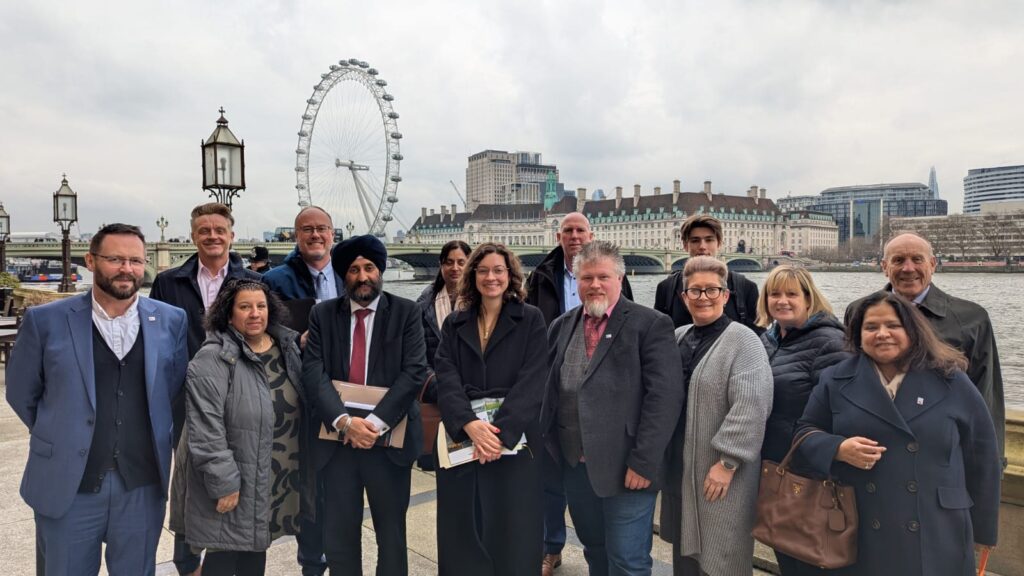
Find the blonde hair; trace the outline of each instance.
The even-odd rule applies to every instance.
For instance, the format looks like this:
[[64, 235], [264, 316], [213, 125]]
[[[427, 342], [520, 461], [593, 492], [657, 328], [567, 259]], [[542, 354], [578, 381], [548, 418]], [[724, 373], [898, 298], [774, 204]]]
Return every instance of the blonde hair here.
[[808, 317], [823, 312], [833, 315], [833, 310], [827, 299], [817, 288], [809, 272], [803, 268], [786, 265], [779, 265], [770, 272], [758, 297], [757, 312], [757, 326], [768, 327], [773, 320], [768, 310], [767, 298], [770, 292], [783, 289], [794, 284], [798, 286], [808, 304]]

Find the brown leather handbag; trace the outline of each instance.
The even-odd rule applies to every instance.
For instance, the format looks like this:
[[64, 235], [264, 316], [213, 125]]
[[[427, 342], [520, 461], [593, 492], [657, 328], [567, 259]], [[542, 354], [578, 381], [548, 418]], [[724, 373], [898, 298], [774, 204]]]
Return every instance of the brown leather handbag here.
[[815, 480], [795, 474], [787, 468], [797, 448], [809, 435], [822, 431], [813, 429], [796, 440], [781, 463], [763, 459], [757, 505], [757, 518], [752, 534], [755, 539], [777, 550], [806, 563], [825, 569], [833, 569], [848, 566], [856, 562], [857, 548], [858, 515], [854, 489], [834, 481], [831, 476], [826, 480]]
[[424, 403], [423, 398], [428, 386], [434, 380], [435, 376], [432, 372], [427, 378], [422, 387], [418, 398], [420, 405], [420, 414], [424, 433], [422, 454], [433, 454], [436, 446], [436, 438], [441, 417], [440, 411], [438, 405], [434, 403]]

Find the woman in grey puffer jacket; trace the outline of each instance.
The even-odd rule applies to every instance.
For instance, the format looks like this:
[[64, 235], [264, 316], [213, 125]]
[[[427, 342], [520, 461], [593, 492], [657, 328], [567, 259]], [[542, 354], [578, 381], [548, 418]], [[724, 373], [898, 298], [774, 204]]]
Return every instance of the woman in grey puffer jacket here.
[[305, 414], [297, 333], [279, 324], [283, 306], [263, 284], [249, 280], [228, 280], [207, 314], [207, 340], [188, 368], [185, 431], [177, 453], [171, 499], [171, 530], [182, 531], [191, 547], [207, 550], [202, 569], [205, 576], [264, 574], [266, 550], [275, 537], [297, 533], [300, 512], [312, 510], [307, 457], [311, 420]]
[[[851, 356], [845, 349], [845, 335], [842, 324], [833, 315], [830, 304], [816, 287], [809, 273], [803, 269], [785, 265], [774, 268], [767, 278], [758, 300], [758, 324], [768, 329], [761, 337], [770, 361], [774, 380], [774, 398], [771, 412], [767, 420], [761, 458], [781, 462], [791, 445], [797, 420], [801, 417], [812, 390], [818, 383], [821, 372], [826, 368]], [[776, 551], [776, 556], [783, 576], [823, 573], [815, 567]], [[798, 472], [805, 472], [798, 458], [794, 464]]]

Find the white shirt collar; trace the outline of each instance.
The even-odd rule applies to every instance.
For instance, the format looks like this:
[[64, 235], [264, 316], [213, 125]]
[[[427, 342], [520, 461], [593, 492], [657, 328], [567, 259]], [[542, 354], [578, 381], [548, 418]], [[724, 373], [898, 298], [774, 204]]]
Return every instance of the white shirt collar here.
[[354, 301], [350, 299], [349, 300], [351, 307], [351, 314], [355, 314], [356, 311], [364, 309], [368, 309], [375, 313], [379, 303], [381, 295], [379, 295], [365, 307], [358, 304]]
[[132, 303], [123, 315], [118, 317], [110, 317], [107, 313], [97, 301], [95, 297], [95, 291], [91, 291], [92, 311], [102, 319], [111, 321], [120, 318], [130, 319], [138, 314], [137, 310], [139, 298], [137, 292], [134, 296], [134, 299]]

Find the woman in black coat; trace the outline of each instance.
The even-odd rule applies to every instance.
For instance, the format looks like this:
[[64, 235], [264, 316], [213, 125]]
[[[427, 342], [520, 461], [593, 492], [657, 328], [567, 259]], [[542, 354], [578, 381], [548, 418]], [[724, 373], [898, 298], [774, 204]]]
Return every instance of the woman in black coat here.
[[[455, 441], [472, 440], [477, 461], [437, 471], [438, 515], [438, 564], [440, 575], [513, 576], [538, 573], [542, 562], [543, 522], [540, 464], [533, 452], [543, 450], [539, 430], [539, 416], [547, 368], [545, 319], [537, 308], [524, 304], [524, 280], [518, 258], [502, 244], [485, 243], [471, 254], [458, 293], [464, 307], [447, 318], [435, 362], [440, 410], [445, 428]], [[504, 400], [490, 424], [479, 420], [470, 402], [486, 398]], [[512, 455], [503, 455], [503, 450], [515, 448], [525, 434], [527, 447]]]
[[[803, 413], [812, 390], [818, 383], [821, 372], [826, 368], [848, 358], [851, 354], [845, 351], [845, 336], [842, 325], [834, 316], [830, 304], [817, 288], [806, 269], [785, 265], [774, 268], [767, 278], [758, 298], [758, 325], [767, 329], [761, 336], [772, 368], [774, 383], [774, 394], [772, 410], [767, 421], [764, 440], [761, 452], [763, 458], [780, 463], [791, 446], [796, 423]], [[775, 554], [782, 574], [786, 576], [822, 573], [817, 567], [802, 562], [776, 550]], [[799, 460], [795, 467], [801, 469]]]
[[840, 572], [846, 574], [898, 574], [908, 576], [967, 576], [975, 573], [975, 549], [996, 545], [1001, 471], [993, 424], [981, 395], [963, 372], [967, 362], [961, 353], [941, 342], [916, 306], [894, 293], [878, 292], [861, 301], [854, 312], [847, 332], [858, 355], [825, 370], [798, 425], [797, 435], [813, 430], [826, 432], [811, 434], [798, 450], [819, 474], [831, 473], [855, 488], [859, 519], [857, 563]]

